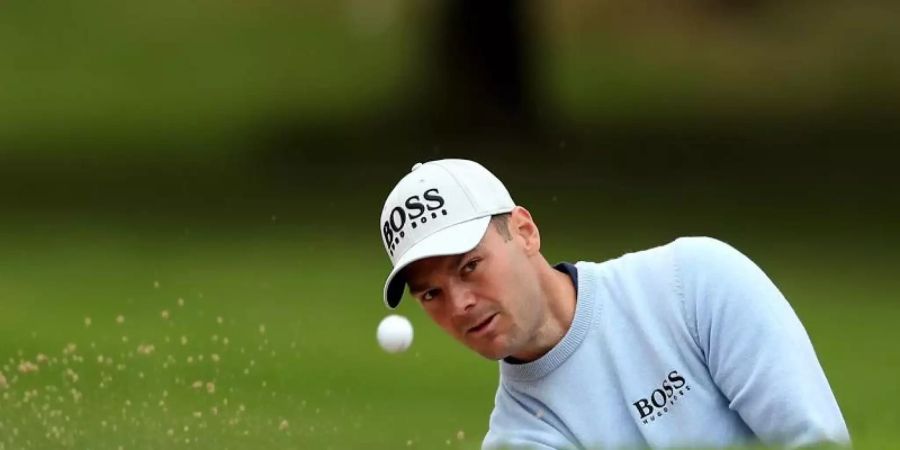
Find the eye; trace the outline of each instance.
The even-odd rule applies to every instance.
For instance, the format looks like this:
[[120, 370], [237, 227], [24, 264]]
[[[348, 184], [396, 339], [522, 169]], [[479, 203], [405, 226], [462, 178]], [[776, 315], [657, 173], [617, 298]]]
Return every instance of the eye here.
[[463, 273], [470, 273], [474, 271], [479, 263], [480, 263], [480, 259], [476, 258], [475, 258], [466, 263], [463, 267], [462, 270]]
[[436, 298], [439, 293], [439, 289], [432, 289], [425, 292], [420, 296], [420, 300], [423, 302], [427, 302], [432, 300]]

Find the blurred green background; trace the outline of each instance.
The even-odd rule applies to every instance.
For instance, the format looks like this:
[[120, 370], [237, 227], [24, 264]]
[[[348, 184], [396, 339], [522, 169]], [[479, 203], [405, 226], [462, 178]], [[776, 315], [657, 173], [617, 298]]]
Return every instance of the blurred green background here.
[[376, 222], [386, 193], [415, 162], [444, 157], [477, 158], [504, 180], [517, 202], [529, 208], [543, 231], [547, 259], [600, 261], [690, 235], [714, 235], [747, 253], [780, 286], [805, 324], [859, 449], [893, 448], [898, 439], [900, 303], [897, 161], [900, 138], [900, 7], [894, 2], [771, 2], [763, 0], [552, 2], [273, 1], [16, 1], [0, 4], [0, 174], [0, 448], [478, 448], [493, 402], [498, 368], [450, 341], [409, 301], [399, 308], [416, 326], [415, 345], [404, 355], [385, 355], [374, 341], [375, 326], [385, 314], [380, 291], [388, 268]]

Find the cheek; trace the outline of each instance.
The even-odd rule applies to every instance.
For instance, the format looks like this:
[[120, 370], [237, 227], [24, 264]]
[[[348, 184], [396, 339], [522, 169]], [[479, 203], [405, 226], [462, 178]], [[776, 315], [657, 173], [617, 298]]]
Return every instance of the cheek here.
[[519, 297], [528, 289], [524, 288], [531, 282], [523, 273], [520, 267], [515, 264], [507, 264], [503, 269], [500, 281], [501, 294], [509, 301], [520, 302]]
[[505, 308], [513, 315], [513, 319], [518, 327], [529, 327], [535, 316], [540, 314], [540, 299], [536, 297], [536, 292], [540, 291], [537, 281], [533, 274], [521, 267], [516, 267], [515, 270], [511, 270], [509, 278], [507, 282], [505, 298], [506, 302]]
[[452, 324], [449, 314], [444, 311], [439, 305], [431, 306], [433, 305], [426, 306], [422, 305], [425, 311], [436, 324], [441, 328], [451, 335], [456, 336], [456, 331]]
[[508, 302], [515, 299], [519, 292], [520, 288], [520, 281], [519, 268], [510, 260], [509, 255], [503, 255], [503, 257], [497, 257], [483, 274], [484, 284], [487, 289], [485, 293], [500, 302]]

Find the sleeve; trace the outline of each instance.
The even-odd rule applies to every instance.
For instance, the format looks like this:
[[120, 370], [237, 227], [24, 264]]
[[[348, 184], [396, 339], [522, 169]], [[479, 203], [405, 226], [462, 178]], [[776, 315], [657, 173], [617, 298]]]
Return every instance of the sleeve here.
[[744, 255], [725, 243], [709, 238], [684, 238], [676, 242], [676, 261], [688, 325], [704, 355], [711, 377], [730, 402], [729, 407], [738, 413], [763, 444], [793, 447], [824, 443], [850, 446], [850, 437], [840, 410], [806, 332], [787, 300], [760, 268]]
[[552, 415], [537, 408], [529, 408], [515, 399], [501, 383], [497, 392], [494, 409], [490, 417], [489, 429], [482, 443], [482, 450], [546, 450], [575, 448], [572, 442], [565, 438], [563, 434], [549, 423], [547, 419], [552, 419]]

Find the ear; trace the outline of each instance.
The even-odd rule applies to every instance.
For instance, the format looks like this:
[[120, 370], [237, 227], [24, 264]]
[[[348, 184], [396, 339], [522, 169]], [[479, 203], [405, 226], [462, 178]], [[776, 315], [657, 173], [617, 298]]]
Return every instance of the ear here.
[[510, 229], [514, 237], [518, 238], [523, 245], [526, 254], [530, 256], [539, 253], [540, 249], [540, 236], [539, 231], [528, 210], [520, 206], [516, 206], [511, 212], [509, 223]]

